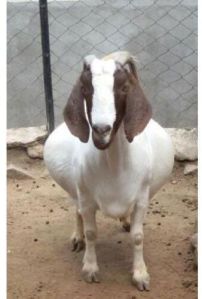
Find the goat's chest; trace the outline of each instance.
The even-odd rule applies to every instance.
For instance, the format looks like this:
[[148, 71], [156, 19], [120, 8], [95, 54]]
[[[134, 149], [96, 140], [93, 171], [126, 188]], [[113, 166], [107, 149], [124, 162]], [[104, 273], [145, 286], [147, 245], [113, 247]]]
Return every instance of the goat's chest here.
[[140, 187], [141, 183], [140, 179], [133, 169], [122, 169], [121, 171], [113, 172], [109, 170], [100, 168], [95, 172], [90, 171], [86, 174], [85, 181], [86, 185], [89, 191], [89, 200], [95, 201], [99, 208], [104, 213], [109, 216], [114, 217], [120, 217], [128, 214], [130, 210], [134, 205], [137, 194]]

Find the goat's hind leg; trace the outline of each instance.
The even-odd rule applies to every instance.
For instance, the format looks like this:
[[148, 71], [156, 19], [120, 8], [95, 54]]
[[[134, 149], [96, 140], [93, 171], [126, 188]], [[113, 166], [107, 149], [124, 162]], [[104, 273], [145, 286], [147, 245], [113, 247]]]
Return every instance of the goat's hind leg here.
[[123, 228], [125, 232], [130, 232], [130, 223], [127, 219], [127, 217], [122, 217], [121, 216], [120, 221], [122, 224], [122, 228]]
[[71, 238], [72, 247], [72, 251], [78, 252], [84, 249], [85, 245], [84, 239], [84, 235], [83, 220], [81, 215], [78, 210], [77, 208], [76, 211], [76, 225], [75, 230]]

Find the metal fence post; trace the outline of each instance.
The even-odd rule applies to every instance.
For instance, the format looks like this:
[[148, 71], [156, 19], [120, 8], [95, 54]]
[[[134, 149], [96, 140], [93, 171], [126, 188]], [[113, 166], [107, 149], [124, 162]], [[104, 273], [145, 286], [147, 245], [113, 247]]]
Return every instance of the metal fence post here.
[[48, 13], [48, 9], [47, 0], [41, 0], [39, 1], [40, 11], [41, 33], [42, 52], [43, 60], [43, 68], [44, 86], [45, 96], [46, 106], [47, 126], [49, 134], [53, 131], [54, 127], [55, 120], [54, 119], [54, 106], [53, 102], [52, 83], [51, 69], [50, 52], [49, 34]]

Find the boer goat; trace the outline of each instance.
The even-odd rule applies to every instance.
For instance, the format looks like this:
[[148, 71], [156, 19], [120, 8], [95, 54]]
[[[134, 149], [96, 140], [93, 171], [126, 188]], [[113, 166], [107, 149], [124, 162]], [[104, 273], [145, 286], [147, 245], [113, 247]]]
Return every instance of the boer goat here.
[[96, 224], [96, 211], [99, 209], [108, 216], [122, 219], [127, 228], [126, 218], [130, 215], [130, 229], [134, 248], [133, 269], [132, 280], [139, 290], [149, 290], [150, 278], [143, 258], [143, 221], [148, 206], [149, 200], [166, 181], [172, 172], [174, 160], [174, 152], [170, 138], [162, 127], [152, 119], [152, 112], [151, 107], [142, 90], [138, 77], [134, 57], [127, 52], [115, 52], [101, 59], [91, 55], [85, 58], [82, 72], [71, 93], [64, 111], [64, 123], [54, 130], [47, 140], [44, 149], [44, 159], [50, 173], [57, 183], [65, 189], [75, 201], [77, 209], [76, 218], [76, 228], [72, 240], [74, 248], [78, 251], [83, 247], [85, 237], [85, 252], [83, 262], [83, 274], [86, 282], [99, 282], [99, 269], [96, 256], [95, 244], [97, 235]]

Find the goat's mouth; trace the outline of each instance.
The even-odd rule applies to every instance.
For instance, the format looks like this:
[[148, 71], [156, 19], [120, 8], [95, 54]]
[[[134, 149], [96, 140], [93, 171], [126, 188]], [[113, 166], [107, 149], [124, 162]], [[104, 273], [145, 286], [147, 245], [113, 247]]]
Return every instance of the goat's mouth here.
[[111, 142], [111, 134], [104, 136], [99, 136], [93, 132], [92, 135], [92, 137], [95, 147], [99, 149], [100, 150], [104, 150], [109, 147], [109, 146]]

